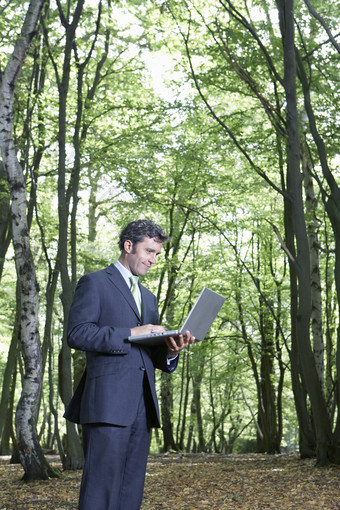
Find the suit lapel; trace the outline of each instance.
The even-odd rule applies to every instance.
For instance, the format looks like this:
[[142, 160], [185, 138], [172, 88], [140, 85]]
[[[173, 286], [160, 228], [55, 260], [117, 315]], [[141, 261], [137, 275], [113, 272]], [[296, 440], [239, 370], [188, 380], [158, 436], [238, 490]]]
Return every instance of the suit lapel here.
[[[139, 318], [140, 316], [134, 298], [123, 277], [117, 268], [112, 264], [106, 269], [106, 271], [110, 280], [121, 293], [123, 297]], [[142, 304], [143, 302], [143, 296], [142, 298]]]

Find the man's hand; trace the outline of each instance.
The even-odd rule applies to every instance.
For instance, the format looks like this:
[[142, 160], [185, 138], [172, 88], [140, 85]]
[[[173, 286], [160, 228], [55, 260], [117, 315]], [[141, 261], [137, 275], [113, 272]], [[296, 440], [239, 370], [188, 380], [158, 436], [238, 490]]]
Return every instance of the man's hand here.
[[195, 337], [191, 336], [191, 333], [188, 331], [186, 331], [185, 335], [180, 334], [176, 340], [172, 337], [165, 338], [165, 342], [168, 347], [168, 355], [174, 357], [178, 355], [183, 349], [187, 347], [195, 341]]
[[148, 324], [146, 325], [140, 326], [132, 328], [131, 329], [131, 336], [143, 335], [153, 333], [157, 333], [165, 331], [165, 329], [163, 326], [159, 325]]

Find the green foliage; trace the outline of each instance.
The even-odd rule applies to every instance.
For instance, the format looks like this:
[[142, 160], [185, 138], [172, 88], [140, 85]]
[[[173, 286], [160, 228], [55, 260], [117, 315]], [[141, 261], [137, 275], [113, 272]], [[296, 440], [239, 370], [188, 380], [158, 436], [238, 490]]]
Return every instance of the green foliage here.
[[[283, 437], [288, 446], [296, 444], [293, 404], [289, 380], [290, 328], [290, 301], [287, 256], [280, 243], [284, 243], [283, 203], [285, 190], [286, 130], [282, 46], [275, 3], [260, 0], [249, 3], [171, 1], [162, 3], [125, 1], [118, 5], [86, 3], [73, 45], [66, 113], [66, 188], [69, 207], [67, 225], [58, 225], [58, 160], [60, 156], [59, 107], [66, 36], [56, 5], [49, 5], [21, 76], [16, 95], [15, 135], [30, 198], [31, 238], [41, 293], [41, 330], [46, 320], [46, 291], [58, 264], [58, 228], [66, 229], [70, 240], [72, 206], [76, 208], [76, 277], [110, 264], [118, 255], [117, 236], [123, 224], [137, 217], [149, 217], [165, 226], [172, 238], [145, 282], [159, 297], [162, 321], [171, 327], [181, 323], [204, 284], [226, 296], [226, 302], [205, 343], [191, 347], [173, 378], [176, 443], [193, 450], [199, 446], [199, 419], [194, 392], [199, 390], [206, 451], [252, 451], [261, 397], [261, 366], [268, 352], [264, 347], [264, 336], [273, 340], [273, 369], [270, 375], [276, 399], [282, 390], [283, 408]], [[308, 13], [304, 2], [296, 2], [297, 45], [309, 74], [318, 125], [333, 169], [338, 165], [338, 56], [330, 46], [322, 26]], [[334, 240], [327, 235], [329, 226], [321, 200], [315, 212], [320, 222], [321, 275], [328, 288], [323, 313], [329, 324], [329, 380], [334, 380], [335, 344], [338, 305], [330, 275], [334, 266]], [[11, 256], [8, 252], [0, 293], [2, 305], [0, 332], [3, 356], [10, 341], [15, 309], [15, 280]], [[0, 68], [4, 67], [11, 43], [22, 22], [21, 3], [12, 1], [1, 17]], [[51, 328], [53, 385], [57, 386], [57, 358], [61, 343], [63, 316], [58, 280]], [[317, 8], [335, 34], [339, 7], [318, 2]], [[316, 150], [307, 127], [304, 133], [318, 185], [322, 181]], [[43, 404], [48, 407], [49, 384], [46, 364]], [[150, 70], [152, 61], [161, 62], [167, 75]], [[61, 418], [62, 406], [56, 390], [53, 399]], [[73, 194], [77, 171], [80, 175], [77, 196]], [[303, 117], [303, 97], [298, 89], [299, 106]], [[269, 322], [267, 335], [263, 335], [263, 321]], [[154, 88], [155, 78], [162, 80], [162, 87]], [[69, 2], [71, 14], [77, 2]], [[74, 263], [69, 249], [68, 265]], [[42, 334], [45, 349], [51, 348]]]

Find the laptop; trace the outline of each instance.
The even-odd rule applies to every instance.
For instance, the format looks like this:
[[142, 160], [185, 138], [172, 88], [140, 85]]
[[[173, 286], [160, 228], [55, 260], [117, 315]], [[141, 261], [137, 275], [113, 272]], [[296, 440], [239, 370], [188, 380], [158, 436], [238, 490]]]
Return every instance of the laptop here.
[[178, 330], [171, 330], [146, 334], [145, 335], [129, 336], [128, 340], [133, 343], [138, 343], [150, 346], [161, 344], [165, 338], [171, 336], [175, 338], [186, 331], [189, 330], [191, 334], [195, 337], [196, 341], [202, 341], [205, 337], [213, 322], [221, 308], [226, 298], [206, 287], [204, 287], [184, 322], [182, 327]]

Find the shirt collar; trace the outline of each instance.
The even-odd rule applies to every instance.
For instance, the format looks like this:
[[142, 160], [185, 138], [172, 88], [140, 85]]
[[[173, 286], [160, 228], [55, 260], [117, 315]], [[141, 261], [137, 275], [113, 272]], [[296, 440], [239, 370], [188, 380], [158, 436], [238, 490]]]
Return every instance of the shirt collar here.
[[121, 264], [119, 260], [116, 260], [114, 264], [114, 265], [119, 271], [123, 277], [129, 288], [131, 287], [131, 282], [130, 278], [132, 275], [132, 274], [126, 267]]

